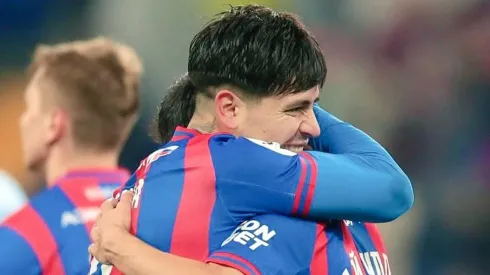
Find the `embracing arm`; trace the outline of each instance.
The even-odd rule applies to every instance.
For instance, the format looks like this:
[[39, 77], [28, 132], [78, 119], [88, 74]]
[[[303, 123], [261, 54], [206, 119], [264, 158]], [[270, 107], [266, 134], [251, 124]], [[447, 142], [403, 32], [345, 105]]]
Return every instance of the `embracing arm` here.
[[312, 158], [318, 169], [318, 181], [315, 187], [311, 206], [310, 215], [316, 217], [325, 217], [373, 222], [385, 222], [393, 220], [405, 213], [413, 204], [414, 196], [410, 180], [386, 150], [377, 142], [364, 132], [330, 114], [316, 105], [314, 110], [321, 129], [321, 136], [310, 140], [313, 150], [330, 153], [326, 154], [311, 152]]
[[154, 248], [126, 232], [114, 237], [114, 242], [110, 242], [110, 245], [105, 247], [108, 251], [108, 260], [124, 274], [129, 275], [153, 275], [176, 274], [211, 275], [244, 275], [240, 271], [219, 265], [210, 263], [205, 263], [181, 257], [160, 251]]

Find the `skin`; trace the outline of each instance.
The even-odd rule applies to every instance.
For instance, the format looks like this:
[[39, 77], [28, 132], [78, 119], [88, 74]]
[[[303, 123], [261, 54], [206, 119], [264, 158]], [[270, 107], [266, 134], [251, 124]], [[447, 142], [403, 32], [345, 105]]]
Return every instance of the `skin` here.
[[[198, 99], [198, 107], [188, 127], [205, 132], [224, 132], [233, 134], [237, 136], [245, 136], [270, 142], [278, 142], [285, 148], [294, 151], [302, 151], [308, 142], [308, 138], [318, 136], [321, 132], [313, 111], [313, 105], [319, 98], [319, 88], [315, 87], [303, 92], [281, 96], [275, 96], [264, 98], [260, 100], [246, 100], [238, 93], [227, 89], [223, 89], [217, 92], [214, 100]], [[126, 192], [119, 203], [114, 199], [106, 201], [102, 206], [101, 212], [91, 233], [93, 244], [89, 247], [89, 251], [100, 263], [109, 263], [117, 267], [122, 272], [127, 275], [152, 274], [160, 274], [164, 271], [168, 274], [188, 274], [205, 275], [209, 274], [228, 275], [239, 275], [243, 273], [232, 268], [214, 264], [208, 264], [162, 252], [146, 244], [129, 233], [131, 213], [132, 192]]]
[[60, 177], [73, 169], [80, 169], [92, 167], [109, 168], [116, 168], [120, 148], [103, 152], [95, 151], [90, 148], [77, 146], [72, 133], [73, 125], [70, 113], [63, 103], [56, 85], [52, 80], [45, 77], [43, 68], [39, 68], [28, 84], [24, 96], [25, 108], [20, 119], [21, 140], [24, 158], [24, 164], [27, 170], [38, 179], [44, 179], [50, 186]]
[[282, 96], [273, 96], [264, 98], [259, 100], [251, 99], [246, 99], [238, 93], [230, 90], [224, 89], [217, 92], [214, 101], [203, 99], [200, 108], [193, 117], [189, 125], [190, 128], [202, 129], [202, 125], [208, 125], [214, 121], [215, 127], [212, 129], [204, 129], [204, 132], [224, 132], [233, 134], [237, 136], [245, 136], [269, 142], [276, 142], [280, 144], [285, 148], [295, 151], [301, 151], [308, 143], [308, 138], [320, 135], [320, 128], [313, 112], [313, 105], [319, 98], [319, 87], [315, 87], [306, 91]]

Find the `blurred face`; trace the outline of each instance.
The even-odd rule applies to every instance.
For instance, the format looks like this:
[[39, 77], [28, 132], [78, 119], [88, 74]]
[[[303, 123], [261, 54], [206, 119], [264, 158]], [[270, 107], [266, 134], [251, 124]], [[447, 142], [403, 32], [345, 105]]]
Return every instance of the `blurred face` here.
[[30, 81], [26, 89], [24, 97], [25, 105], [25, 109], [21, 116], [20, 123], [21, 135], [24, 159], [25, 165], [28, 170], [35, 171], [41, 169], [49, 154], [50, 147], [57, 138], [59, 131], [55, 124], [56, 114], [45, 103], [47, 94], [42, 91], [43, 86], [40, 84], [42, 80], [42, 72], [38, 71]]
[[[276, 142], [282, 145], [283, 148], [296, 152], [302, 151], [308, 143], [308, 138], [320, 135], [320, 129], [313, 111], [313, 104], [319, 99], [319, 88], [316, 87], [306, 91], [282, 96], [275, 96], [269, 97], [255, 101], [245, 102], [238, 100], [235, 111], [234, 116], [230, 117], [224, 117], [225, 121], [235, 135], [248, 137], [270, 142]], [[222, 122], [223, 116], [219, 120], [218, 127]]]

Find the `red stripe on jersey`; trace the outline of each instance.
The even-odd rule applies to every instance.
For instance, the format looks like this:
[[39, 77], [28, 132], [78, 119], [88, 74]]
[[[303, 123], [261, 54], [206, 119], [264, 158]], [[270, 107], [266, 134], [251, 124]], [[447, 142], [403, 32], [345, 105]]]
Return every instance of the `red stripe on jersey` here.
[[344, 247], [347, 253], [352, 265], [351, 274], [358, 275], [360, 274], [363, 275], [365, 274], [364, 268], [358, 251], [356, 246], [352, 235], [344, 221], [341, 221], [341, 225], [344, 242]]
[[123, 275], [123, 273], [116, 268], [114, 266], [111, 270], [110, 274], [108, 275]]
[[390, 269], [388, 261], [384, 257], [384, 255], [388, 256], [387, 255], [386, 247], [385, 246], [382, 237], [376, 224], [370, 223], [365, 223], [364, 225], [375, 247], [376, 251], [378, 251], [380, 258], [382, 267], [384, 271], [384, 274], [390, 274], [392, 273], [388, 271]]
[[328, 263], [327, 244], [328, 242], [325, 230], [326, 229], [324, 225], [318, 224], [317, 227], [316, 239], [314, 247], [313, 256], [312, 258], [310, 274], [328, 274]]
[[[104, 200], [98, 199], [89, 199], [85, 194], [85, 190], [92, 189], [100, 188], [96, 179], [84, 178], [78, 179], [71, 179], [65, 180], [58, 185], [62, 191], [68, 198], [73, 204], [75, 208], [84, 208], [88, 210], [98, 210], [100, 206]], [[86, 221], [85, 226], [88, 233], [89, 234], [95, 222], [97, 215], [94, 215], [93, 218]]]
[[315, 190], [318, 171], [317, 170], [317, 165], [314, 159], [308, 154], [304, 154], [303, 156], [309, 161], [311, 166], [310, 181], [308, 185], [307, 195], [305, 200], [305, 204], [304, 208], [303, 213], [304, 216], [308, 215], [313, 199], [314, 190]]
[[[217, 252], [212, 255], [218, 257], [223, 257], [231, 259], [236, 261], [243, 265], [241, 266], [234, 263], [232, 262], [213, 258], [212, 262], [221, 264], [229, 266], [239, 270], [247, 275], [249, 274], [253, 275], [256, 274], [260, 275], [261, 273], [254, 265], [245, 259], [239, 256], [230, 253], [222, 252]], [[244, 266], [248, 267], [248, 269], [244, 269], [242, 266]], [[250, 269], [252, 272], [251, 274], [249, 271]]]
[[301, 173], [298, 185], [295, 193], [295, 197], [293, 205], [292, 214], [297, 214], [301, 200], [301, 193], [302, 193], [306, 178], [307, 168], [306, 162], [304, 158], [300, 156], [299, 157], [299, 158], [301, 166]]
[[60, 275], [65, 274], [63, 265], [61, 261], [60, 255], [59, 257], [57, 244], [48, 227], [43, 220], [33, 208], [31, 205], [27, 205], [15, 215], [13, 215], [3, 223], [8, 227], [9, 227], [23, 238], [30, 245], [38, 260], [42, 271], [42, 275]]
[[386, 254], [386, 250], [382, 237], [376, 224], [370, 223], [364, 223], [365, 227], [367, 231], [370, 236], [375, 248], [378, 252]]
[[[201, 135], [194, 138], [190, 139], [186, 147], [184, 162], [184, 182], [179, 207], [177, 212], [171, 242], [170, 253], [185, 257], [203, 261], [208, 257], [210, 219], [216, 198], [216, 183], [215, 174], [209, 147], [209, 143], [210, 135]], [[189, 236], [195, 236], [193, 240], [189, 240]], [[188, 243], [194, 243], [190, 247]]]
[[[248, 271], [249, 270], [243, 267], [238, 264], [234, 263], [230, 261], [227, 261], [223, 259], [212, 259], [212, 263], [213, 263], [225, 266], [230, 267], [234, 269], [239, 271], [245, 275], [255, 275]], [[262, 273], [257, 273], [260, 274]]]
[[189, 136], [181, 135], [176, 135], [178, 136], [173, 136], [171, 140], [169, 140], [173, 142], [181, 140], [188, 138], [190, 138]]

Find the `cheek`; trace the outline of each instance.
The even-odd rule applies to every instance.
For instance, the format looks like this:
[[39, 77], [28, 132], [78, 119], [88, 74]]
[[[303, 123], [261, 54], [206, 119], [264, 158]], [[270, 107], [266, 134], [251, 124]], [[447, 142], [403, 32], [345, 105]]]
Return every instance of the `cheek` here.
[[24, 137], [27, 133], [29, 128], [30, 120], [31, 122], [31, 118], [28, 113], [23, 113], [20, 118], [19, 123], [21, 132]]
[[38, 141], [34, 143], [40, 143], [41, 133], [42, 135], [42, 129], [43, 125], [41, 120], [39, 118], [28, 113], [26, 113], [21, 116], [20, 121], [20, 128], [23, 140], [27, 143], [26, 146], [30, 147], [34, 145], [33, 142], [28, 142], [33, 140], [37, 140]]
[[299, 127], [300, 123], [296, 118], [287, 116], [289, 117], [284, 117], [274, 123], [274, 124], [270, 125], [271, 133], [274, 133], [274, 140], [279, 143], [283, 144], [292, 139], [296, 136], [299, 130]]

